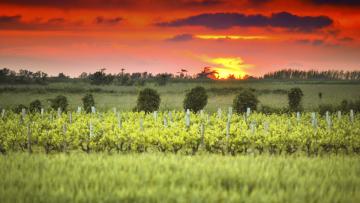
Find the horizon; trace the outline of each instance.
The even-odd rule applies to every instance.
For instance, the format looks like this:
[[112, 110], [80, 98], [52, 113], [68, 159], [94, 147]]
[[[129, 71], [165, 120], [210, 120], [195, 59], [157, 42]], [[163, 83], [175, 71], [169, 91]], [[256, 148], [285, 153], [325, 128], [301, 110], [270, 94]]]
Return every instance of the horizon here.
[[188, 75], [194, 75], [206, 67], [219, 72], [220, 78], [226, 78], [230, 74], [237, 76], [249, 75], [259, 77], [267, 73], [285, 69], [326, 71], [327, 70], [338, 70], [351, 71], [360, 70], [359, 62], [360, 54], [360, 3], [352, 0], [340, 1], [305, 0], [287, 2], [280, 0], [175, 0], [168, 1], [160, 0], [152, 3], [148, 0], [141, 1], [119, 0], [104, 1], [96, 0], [89, 1], [81, 0], [54, 2], [39, 0], [0, 0], [0, 67], [8, 68], [12, 70], [27, 69], [33, 71], [40, 70], [54, 76], [61, 72], [72, 77], [77, 77], [83, 72], [89, 73], [105, 68], [107, 73], [119, 73], [124, 68], [126, 72], [176, 73], [183, 69], [188, 70]]

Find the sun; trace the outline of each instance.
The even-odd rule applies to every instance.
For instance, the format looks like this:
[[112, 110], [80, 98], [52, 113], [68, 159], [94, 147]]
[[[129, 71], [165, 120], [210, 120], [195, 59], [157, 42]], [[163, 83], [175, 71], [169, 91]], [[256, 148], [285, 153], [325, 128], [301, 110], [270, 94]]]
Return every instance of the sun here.
[[245, 63], [242, 58], [238, 57], [221, 57], [219, 58], [208, 58], [207, 61], [208, 62], [212, 64], [212, 70], [216, 71], [215, 75], [217, 79], [227, 79], [230, 77], [232, 77], [236, 79], [241, 79], [247, 74], [246, 69], [253, 67], [253, 65]]

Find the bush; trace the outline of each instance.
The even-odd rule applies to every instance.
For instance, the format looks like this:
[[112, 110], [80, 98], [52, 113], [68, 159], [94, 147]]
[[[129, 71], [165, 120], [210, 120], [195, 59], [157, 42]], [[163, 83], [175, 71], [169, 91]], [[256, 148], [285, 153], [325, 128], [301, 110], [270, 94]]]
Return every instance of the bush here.
[[137, 105], [134, 110], [139, 111], [143, 111], [147, 113], [151, 112], [156, 111], [159, 109], [160, 103], [161, 100], [159, 95], [156, 90], [154, 90], [149, 88], [145, 88], [139, 93], [137, 101]]
[[289, 109], [292, 111], [301, 111], [302, 109], [301, 102], [303, 95], [304, 97], [302, 90], [299, 88], [291, 88], [288, 94]]
[[82, 99], [84, 109], [87, 113], [91, 113], [91, 107], [94, 106], [95, 106], [95, 102], [93, 97], [92, 94], [86, 94]]
[[36, 112], [40, 112], [42, 107], [42, 105], [40, 101], [39, 100], [35, 100], [30, 103], [29, 108], [30, 112], [34, 113]]
[[320, 106], [319, 104], [318, 110], [320, 115], [325, 115], [327, 111], [331, 113], [335, 112], [337, 108], [337, 107], [334, 106], [330, 104], [321, 104]]
[[188, 109], [194, 112], [197, 112], [201, 110], [207, 105], [208, 97], [206, 91], [203, 87], [198, 86], [198, 87], [193, 88], [187, 93], [183, 102], [183, 106], [185, 110]]
[[51, 104], [51, 108], [54, 108], [52, 109], [57, 110], [59, 107], [62, 111], [66, 111], [67, 110], [68, 102], [66, 97], [62, 95], [58, 95], [56, 98], [52, 99], [50, 99]]
[[22, 112], [22, 108], [23, 109], [27, 110], [27, 107], [25, 105], [21, 104], [17, 105], [13, 110], [13, 112], [17, 113], [21, 113]]
[[242, 92], [238, 95], [237, 95], [233, 101], [233, 108], [235, 112], [240, 114], [241, 113], [246, 111], [248, 109], [246, 108], [251, 108], [252, 110], [256, 110], [257, 106], [257, 105], [259, 102], [256, 96], [250, 91], [247, 90]]
[[264, 105], [263, 106], [262, 104], [261, 109], [260, 111], [265, 114], [281, 114], [289, 112], [290, 111], [286, 108], [277, 108]]
[[345, 112], [347, 112], [351, 110], [354, 110], [356, 112], [360, 112], [360, 99], [353, 101], [351, 101], [343, 100], [337, 109], [338, 110]]

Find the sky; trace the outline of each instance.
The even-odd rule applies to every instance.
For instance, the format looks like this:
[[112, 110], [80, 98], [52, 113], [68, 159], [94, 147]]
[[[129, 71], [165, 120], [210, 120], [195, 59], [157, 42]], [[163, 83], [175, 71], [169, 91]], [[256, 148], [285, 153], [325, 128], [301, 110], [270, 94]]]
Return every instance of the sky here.
[[227, 77], [230, 73], [242, 78], [245, 74], [256, 76], [281, 69], [322, 70], [360, 70], [360, 0], [199, 0], [64, 0], [60, 1], [38, 0], [0, 0], [0, 68], [40, 70], [55, 76], [60, 72], [76, 77], [83, 72], [94, 72], [103, 68], [109, 73], [117, 73], [124, 69], [128, 72], [176, 73], [185, 68], [191, 75], [201, 71], [205, 67], [210, 67], [219, 72], [219, 77]]

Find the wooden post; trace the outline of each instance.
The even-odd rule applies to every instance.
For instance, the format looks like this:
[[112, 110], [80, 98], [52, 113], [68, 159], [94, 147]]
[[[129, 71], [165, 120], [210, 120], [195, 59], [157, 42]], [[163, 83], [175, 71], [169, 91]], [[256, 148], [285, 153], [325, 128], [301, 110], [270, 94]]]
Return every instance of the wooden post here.
[[157, 111], [155, 111], [153, 112], [153, 116], [155, 123], [157, 120], [157, 115], [158, 117]]
[[114, 116], [115, 115], [117, 114], [117, 110], [115, 106], [113, 109]]
[[63, 151], [66, 152], [66, 147], [67, 149], [66, 142], [66, 130], [67, 132], [66, 124], [64, 124], [63, 127]]
[[226, 140], [228, 141], [229, 140], [230, 132], [230, 126], [231, 118], [229, 114], [228, 119], [226, 125]]
[[1, 118], [4, 119], [5, 115], [5, 109], [2, 109]]
[[185, 116], [185, 123], [187, 128], [191, 127], [190, 126], [190, 112], [188, 109]]
[[205, 130], [203, 122], [201, 122], [200, 128], [201, 142], [202, 146], [205, 146], [204, 139], [204, 132]]
[[231, 107], [229, 107], [228, 110], [228, 115], [232, 116], [233, 112], [233, 108]]
[[32, 153], [31, 144], [31, 133], [30, 124], [28, 124], [27, 129], [27, 143], [28, 153], [31, 154]]
[[172, 112], [170, 110], [168, 113], [170, 123], [171, 122], [173, 121], [172, 115]]
[[91, 108], [91, 111], [94, 115], [96, 113], [96, 109], [93, 105]]
[[339, 120], [341, 120], [342, 115], [340, 110], [339, 112], [338, 110], [337, 115]]
[[140, 130], [143, 131], [144, 130], [143, 123], [143, 118], [140, 118]]
[[117, 116], [118, 120], [118, 126], [120, 130], [122, 127], [122, 118], [120, 114], [118, 112]]
[[298, 124], [301, 120], [301, 117], [300, 112], [297, 112], [296, 114]]
[[311, 123], [312, 121], [312, 125], [315, 129], [317, 127], [317, 123], [316, 116], [315, 112], [312, 112], [311, 116], [312, 118], [312, 120]]
[[81, 113], [81, 107], [79, 105], [77, 108], [77, 113]]
[[266, 122], [264, 122], [264, 128], [266, 135], [268, 134], [269, 130], [269, 124], [266, 120]]
[[350, 111], [350, 120], [353, 124], [354, 122], [354, 112], [352, 108]]
[[59, 106], [57, 113], [59, 119], [61, 116], [61, 112], [62, 114], [61, 109]]
[[222, 111], [221, 108], [218, 108], [217, 115], [218, 119], [221, 119], [222, 115]]
[[250, 124], [250, 129], [252, 134], [256, 133], [255, 132], [255, 125], [252, 121]]
[[93, 137], [94, 133], [93, 135], [93, 127], [92, 122], [90, 119], [89, 126], [89, 132], [90, 130], [89, 134], [90, 138]]
[[40, 114], [41, 112], [41, 118], [43, 118], [44, 112], [44, 108], [41, 108]]
[[168, 127], [168, 124], [166, 116], [164, 116], [164, 120], [163, 123], [164, 121], [164, 126], [167, 127]]
[[69, 115], [69, 123], [72, 124], [72, 112], [70, 110]]
[[251, 108], [248, 107], [246, 113], [246, 117], [248, 118], [250, 116], [251, 112]]

